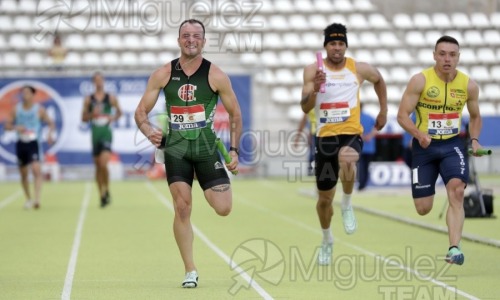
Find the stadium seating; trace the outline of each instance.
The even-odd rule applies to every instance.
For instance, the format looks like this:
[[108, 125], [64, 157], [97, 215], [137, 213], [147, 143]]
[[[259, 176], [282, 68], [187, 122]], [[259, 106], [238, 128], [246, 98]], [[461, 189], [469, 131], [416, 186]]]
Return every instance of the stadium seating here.
[[[297, 106], [297, 93], [302, 84], [303, 67], [315, 61], [314, 53], [322, 48], [323, 40], [322, 31], [329, 23], [336, 22], [346, 24], [348, 28], [349, 47], [348, 54], [360, 61], [371, 63], [378, 67], [388, 85], [389, 102], [398, 103], [407, 81], [412, 75], [433, 64], [433, 51], [436, 40], [444, 34], [455, 36], [461, 45], [460, 64], [459, 69], [469, 74], [480, 84], [483, 97], [496, 108], [500, 105], [499, 83], [500, 75], [500, 12], [468, 11], [464, 9], [450, 12], [401, 10], [393, 14], [387, 14], [371, 0], [265, 0], [256, 4], [263, 4], [252, 18], [253, 23], [229, 28], [223, 24], [207, 24], [207, 32], [214, 35], [227, 33], [252, 32], [260, 37], [261, 51], [242, 51], [238, 53], [227, 53], [227, 59], [233, 64], [254, 72], [256, 85], [273, 88], [268, 93], [275, 104]], [[27, 70], [38, 72], [50, 71], [50, 63], [47, 56], [55, 31], [60, 34], [69, 52], [65, 60], [66, 69], [84, 72], [94, 68], [116, 71], [150, 71], [152, 67], [165, 63], [177, 56], [177, 25], [147, 23], [142, 17], [154, 17], [151, 12], [144, 12], [144, 16], [132, 15], [122, 11], [91, 11], [89, 5], [95, 0], [79, 1], [71, 8], [56, 0], [0, 0], [0, 73]], [[372, 86], [361, 88], [361, 97], [368, 102], [377, 101]], [[215, 38], [210, 41], [216, 52], [221, 41]], [[242, 12], [251, 13], [250, 5], [242, 6]], [[112, 9], [116, 2], [105, 2]]]

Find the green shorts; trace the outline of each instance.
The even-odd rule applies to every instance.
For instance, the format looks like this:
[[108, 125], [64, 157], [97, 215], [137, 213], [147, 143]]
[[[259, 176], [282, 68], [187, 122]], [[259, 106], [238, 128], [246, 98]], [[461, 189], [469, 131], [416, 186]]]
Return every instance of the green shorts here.
[[195, 173], [202, 189], [205, 190], [218, 185], [231, 183], [216, 146], [215, 141], [216, 138], [214, 133], [202, 134], [195, 140], [187, 140], [175, 132], [170, 134], [167, 138], [164, 154], [165, 158], [165, 167], [167, 179], [169, 185], [175, 182], [185, 182], [192, 186]]
[[95, 158], [95, 156], [99, 156], [102, 152], [107, 151], [111, 152], [112, 138], [112, 133], [110, 128], [108, 127], [96, 127], [92, 129], [92, 154]]

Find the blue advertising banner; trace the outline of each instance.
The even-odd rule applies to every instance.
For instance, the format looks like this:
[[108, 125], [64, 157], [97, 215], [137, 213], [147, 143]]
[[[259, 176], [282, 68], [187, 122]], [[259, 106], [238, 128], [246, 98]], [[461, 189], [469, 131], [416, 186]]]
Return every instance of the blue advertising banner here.
[[[55, 155], [60, 165], [92, 164], [90, 128], [88, 124], [81, 121], [83, 99], [94, 91], [94, 85], [90, 77], [58, 77], [36, 78], [0, 78], [0, 162], [9, 165], [16, 164], [15, 145], [17, 134], [13, 131], [5, 131], [4, 125], [12, 110], [20, 99], [20, 89], [26, 85], [31, 85], [36, 89], [35, 100], [46, 108], [48, 114], [56, 123], [56, 142], [50, 146], [47, 142], [47, 128], [43, 128], [42, 135], [42, 147], [46, 153]], [[134, 112], [147, 84], [148, 76], [109, 76], [105, 78], [105, 91], [116, 95], [124, 115], [112, 125], [113, 131], [113, 140], [112, 149], [124, 164], [143, 164], [152, 161], [153, 147], [137, 128], [134, 119]], [[229, 76], [241, 107], [243, 119], [243, 131], [249, 131], [251, 127], [251, 80], [249, 76], [243, 75]], [[229, 144], [229, 133], [228, 118], [223, 106], [219, 103], [215, 119], [215, 129], [225, 142]], [[150, 116], [154, 118], [164, 111], [164, 98], [161, 94], [158, 102]], [[251, 153], [242, 153], [242, 161], [252, 161]]]

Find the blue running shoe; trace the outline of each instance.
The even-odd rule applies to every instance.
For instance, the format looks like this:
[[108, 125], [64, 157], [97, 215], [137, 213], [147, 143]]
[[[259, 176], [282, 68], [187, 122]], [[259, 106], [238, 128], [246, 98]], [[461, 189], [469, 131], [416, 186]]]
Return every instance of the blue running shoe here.
[[462, 265], [464, 262], [464, 255], [460, 249], [456, 247], [452, 247], [448, 252], [446, 256], [445, 261], [451, 264], [453, 264]]

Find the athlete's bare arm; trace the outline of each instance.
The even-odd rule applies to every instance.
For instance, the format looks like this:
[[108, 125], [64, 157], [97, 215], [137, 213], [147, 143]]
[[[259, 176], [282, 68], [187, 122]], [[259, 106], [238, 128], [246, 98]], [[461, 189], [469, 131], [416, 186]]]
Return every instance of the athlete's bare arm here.
[[471, 141], [471, 145], [474, 153], [481, 148], [481, 146], [478, 140], [481, 131], [482, 125], [482, 119], [480, 115], [479, 104], [478, 105], [479, 99], [479, 89], [477, 84], [474, 80], [470, 79], [467, 87], [468, 91], [468, 98], [466, 103], [470, 118], [469, 123], [469, 131], [470, 137], [475, 139]]
[[149, 79], [144, 93], [136, 109], [134, 118], [137, 125], [140, 130], [150, 141], [154, 146], [159, 147], [161, 143], [163, 133], [161, 129], [156, 126], [149, 120], [148, 115], [154, 107], [157, 101], [161, 91], [167, 84], [169, 80], [171, 72], [171, 64], [166, 64], [152, 73]]

